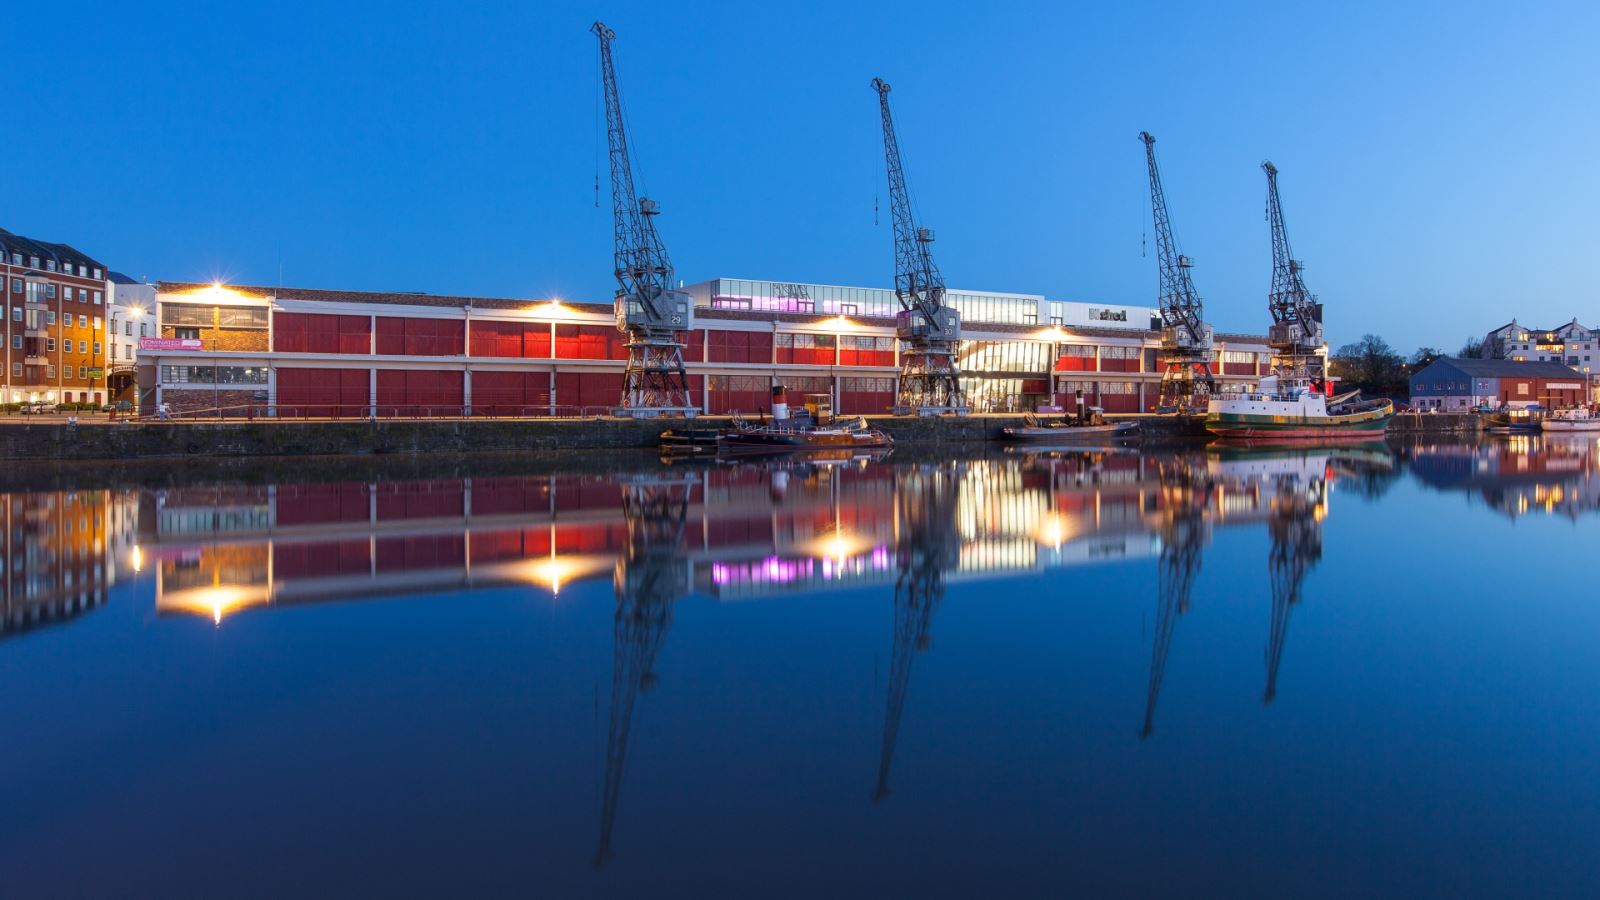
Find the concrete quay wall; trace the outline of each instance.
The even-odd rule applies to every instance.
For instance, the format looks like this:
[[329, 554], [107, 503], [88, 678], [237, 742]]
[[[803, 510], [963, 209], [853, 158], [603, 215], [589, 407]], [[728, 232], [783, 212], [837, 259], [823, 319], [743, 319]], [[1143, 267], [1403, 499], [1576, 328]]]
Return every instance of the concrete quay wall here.
[[[685, 423], [668, 420], [369, 420], [301, 422], [176, 422], [172, 423], [0, 424], [0, 460], [115, 460], [214, 457], [318, 456], [382, 454], [440, 454], [654, 448], [662, 431]], [[901, 445], [963, 444], [999, 440], [1005, 427], [1021, 424], [1021, 416], [914, 418], [870, 417]], [[1425, 435], [1475, 434], [1479, 429], [1476, 415], [1441, 414], [1397, 417], [1390, 433]], [[1184, 443], [1206, 436], [1200, 417], [1112, 417], [1139, 419], [1144, 444]], [[692, 427], [713, 428], [727, 424], [723, 418], [700, 418]]]

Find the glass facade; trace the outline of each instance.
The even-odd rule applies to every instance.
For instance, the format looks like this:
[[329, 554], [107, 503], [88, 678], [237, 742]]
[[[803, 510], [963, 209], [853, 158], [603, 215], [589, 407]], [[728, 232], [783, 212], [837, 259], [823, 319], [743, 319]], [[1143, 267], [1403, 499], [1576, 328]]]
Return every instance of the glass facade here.
[[[715, 309], [888, 318], [896, 316], [901, 307], [892, 289], [860, 288], [736, 279], [716, 279], [710, 282], [708, 294], [695, 296], [696, 305]], [[962, 321], [1009, 324], [1037, 324], [1043, 297], [1031, 295], [1014, 295], [949, 291], [946, 295], [946, 302], [961, 313]]]
[[1020, 373], [1044, 373], [1049, 371], [1051, 344], [1039, 341], [961, 341], [957, 355], [958, 366], [962, 371]]

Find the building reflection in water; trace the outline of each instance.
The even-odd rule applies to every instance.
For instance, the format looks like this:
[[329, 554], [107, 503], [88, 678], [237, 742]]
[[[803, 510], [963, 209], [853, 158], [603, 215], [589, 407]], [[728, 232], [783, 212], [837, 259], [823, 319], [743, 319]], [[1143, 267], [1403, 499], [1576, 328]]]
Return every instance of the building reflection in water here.
[[4, 518], [4, 547], [0, 562], [3, 595], [0, 599], [0, 635], [11, 636], [42, 625], [68, 621], [105, 604], [111, 587], [140, 565], [135, 540], [136, 517], [133, 492], [101, 489], [0, 494], [0, 505]]
[[[1212, 536], [1222, 526], [1263, 527], [1272, 540], [1259, 590], [1270, 595], [1263, 699], [1275, 697], [1292, 614], [1322, 553], [1322, 531], [1334, 489], [1365, 495], [1380, 493], [1399, 475], [1394, 456], [1382, 448], [1154, 453], [1107, 450], [1039, 450], [960, 462], [922, 463], [827, 461], [703, 466], [627, 475], [551, 475], [177, 488], [137, 495], [139, 546], [123, 556], [153, 572], [159, 613], [203, 616], [224, 628], [227, 616], [255, 608], [512, 585], [545, 590], [553, 601], [572, 583], [611, 576], [615, 597], [612, 682], [596, 864], [610, 859], [633, 723], [652, 687], [677, 602], [692, 593], [724, 602], [870, 586], [892, 593], [891, 655], [874, 800], [887, 797], [916, 657], [931, 647], [934, 617], [947, 586], [1109, 561], [1149, 561], [1158, 573], [1156, 611], [1141, 736], [1152, 736], [1169, 653]], [[1410, 449], [1410, 466], [1425, 483], [1478, 496], [1510, 514], [1575, 512], [1597, 508], [1595, 443], [1532, 442]], [[61, 574], [56, 583], [78, 587], [95, 576]], [[94, 501], [103, 522], [116, 494]], [[61, 496], [38, 509], [66, 507]]]
[[1436, 444], [1409, 448], [1408, 468], [1420, 482], [1443, 492], [1459, 492], [1512, 519], [1528, 515], [1560, 515], [1574, 520], [1600, 510], [1600, 436], [1578, 434], [1489, 437], [1481, 444]]

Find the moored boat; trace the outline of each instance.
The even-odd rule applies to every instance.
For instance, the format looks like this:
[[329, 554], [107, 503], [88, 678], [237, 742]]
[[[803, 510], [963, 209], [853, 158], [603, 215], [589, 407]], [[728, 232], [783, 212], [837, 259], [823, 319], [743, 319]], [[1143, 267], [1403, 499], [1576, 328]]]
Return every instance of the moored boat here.
[[828, 395], [809, 395], [802, 414], [790, 418], [782, 386], [773, 391], [772, 420], [755, 426], [737, 419], [733, 428], [723, 432], [715, 439], [719, 454], [738, 454], [745, 455], [816, 452], [847, 453], [880, 451], [892, 447], [893, 441], [889, 434], [871, 426], [863, 416], [840, 420], [833, 417]]
[[1392, 403], [1386, 399], [1362, 400], [1355, 391], [1330, 398], [1313, 388], [1312, 384], [1300, 380], [1282, 381], [1273, 375], [1261, 378], [1260, 391], [1219, 395], [1209, 401], [1205, 425], [1207, 431], [1221, 438], [1259, 442], [1344, 441], [1372, 441], [1382, 439], [1394, 411]]
[[1485, 414], [1482, 419], [1483, 429], [1490, 434], [1503, 435], [1536, 434], [1542, 430], [1542, 417], [1537, 409], [1520, 407], [1503, 409]]
[[1137, 433], [1138, 423], [1134, 421], [1110, 422], [1105, 420], [1100, 409], [1091, 407], [1091, 414], [1085, 417], [1064, 417], [1060, 420], [1040, 421], [1030, 414], [1024, 417], [1024, 425], [1003, 428], [1003, 435], [1007, 441], [1046, 443], [1065, 443], [1084, 440], [1104, 440], [1131, 437]]
[[1600, 417], [1593, 414], [1589, 408], [1579, 407], [1554, 411], [1540, 420], [1539, 427], [1546, 432], [1600, 432]]

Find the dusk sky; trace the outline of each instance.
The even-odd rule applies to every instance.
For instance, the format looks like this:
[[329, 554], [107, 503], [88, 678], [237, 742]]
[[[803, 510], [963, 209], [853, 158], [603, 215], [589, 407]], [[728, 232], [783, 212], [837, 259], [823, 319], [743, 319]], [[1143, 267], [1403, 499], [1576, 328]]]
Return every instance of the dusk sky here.
[[1591, 3], [1155, 4], [755, 3], [89, 3], [38, 20], [38, 37], [12, 41], [3, 227], [34, 237], [68, 243], [137, 278], [275, 283], [321, 288], [608, 300], [612, 292], [609, 194], [594, 200], [604, 118], [598, 118], [596, 17], [610, 24], [643, 187], [664, 206], [660, 227], [682, 280], [725, 276], [887, 287], [893, 270], [874, 75], [888, 80], [912, 191], [951, 288], [1041, 293], [1055, 299], [1154, 304], [1156, 276], [1140, 129], [1154, 132], [1178, 237], [1218, 330], [1264, 333], [1270, 260], [1261, 160], [1276, 163], [1292, 243], [1326, 309], [1330, 344], [1377, 332], [1406, 353], [1425, 343], [1449, 349], [1505, 321], [1600, 324], [1592, 261], [1597, 243], [1600, 7]]

